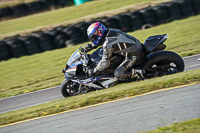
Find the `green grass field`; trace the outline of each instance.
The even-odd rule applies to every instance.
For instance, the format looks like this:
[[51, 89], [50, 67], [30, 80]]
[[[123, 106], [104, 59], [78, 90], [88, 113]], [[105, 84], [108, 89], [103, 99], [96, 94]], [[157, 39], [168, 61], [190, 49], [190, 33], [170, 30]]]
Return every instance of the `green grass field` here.
[[[124, 0], [126, 1], [118, 0], [96, 0], [88, 2], [87, 2], [78, 6], [72, 6], [56, 10], [38, 14], [33, 15], [16, 19], [0, 22], [0, 35], [27, 30], [44, 26], [54, 25], [55, 24], [59, 24], [65, 22], [83, 17], [90, 15], [92, 15], [96, 16], [95, 14], [103, 12], [120, 8], [127, 6], [133, 5], [145, 2], [149, 2], [153, 1], [153, 0]], [[162, 0], [154, 0], [155, 1], [164, 1]]]
[[160, 127], [156, 130], [147, 132], [144, 133], [200, 133], [200, 119], [198, 118], [199, 119], [194, 119], [182, 122], [172, 124], [172, 125], [165, 127]]
[[[33, 55], [29, 56], [22, 56], [24, 57], [14, 59], [14, 58], [7, 61], [2, 61], [0, 64], [0, 98], [4, 98], [33, 91], [55, 86], [60, 85], [65, 76], [60, 72], [65, 66], [67, 60], [70, 56], [77, 48], [82, 45], [78, 45], [74, 46], [56, 50]], [[143, 42], [147, 38], [152, 35], [159, 34], [163, 34], [168, 33], [170, 38], [166, 41], [167, 49], [176, 52], [182, 56], [191, 55], [200, 53], [200, 33], [199, 35], [200, 28], [199, 24], [200, 20], [200, 15], [194, 16], [189, 18], [177, 21], [172, 22], [167, 24], [160, 25], [156, 27], [142, 31], [138, 31], [129, 33], [134, 36]]]

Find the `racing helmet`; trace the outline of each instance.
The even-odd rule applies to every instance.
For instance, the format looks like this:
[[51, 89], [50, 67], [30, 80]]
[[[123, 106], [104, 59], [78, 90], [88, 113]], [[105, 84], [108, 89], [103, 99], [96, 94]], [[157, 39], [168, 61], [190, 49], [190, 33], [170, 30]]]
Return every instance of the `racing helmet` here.
[[102, 24], [100, 22], [96, 22], [92, 24], [88, 27], [87, 32], [87, 34], [90, 40], [94, 45], [98, 46], [100, 41], [105, 33], [106, 29], [106, 27]]

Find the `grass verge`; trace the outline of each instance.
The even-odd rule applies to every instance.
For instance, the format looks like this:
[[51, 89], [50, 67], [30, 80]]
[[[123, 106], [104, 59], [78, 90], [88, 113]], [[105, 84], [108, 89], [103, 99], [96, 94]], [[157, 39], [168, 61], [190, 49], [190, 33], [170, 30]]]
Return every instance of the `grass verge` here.
[[[44, 30], [48, 29], [52, 27], [56, 27], [62, 25], [68, 25], [72, 23], [76, 23], [85, 20], [89, 20], [100, 17], [105, 16], [113, 15], [114, 14], [118, 14], [121, 12], [125, 12], [131, 10], [135, 10], [146, 7], [164, 2], [170, 0], [128, 0], [124, 1], [120, 0], [97, 0], [93, 1], [90, 1], [85, 3], [78, 6], [72, 6], [52, 11], [37, 14], [19, 18], [6, 21], [0, 22], [0, 35], [7, 34], [0, 38], [4, 38], [6, 37], [15, 35], [20, 34], [24, 35], [34, 31], [43, 30]], [[13, 33], [11, 34], [8, 33]]]
[[172, 124], [172, 125], [165, 127], [159, 127], [157, 130], [145, 132], [143, 133], [200, 133], [200, 119], [198, 118], [199, 119], [194, 119], [182, 122]]
[[[67, 60], [70, 56], [76, 49], [83, 44], [74, 46], [55, 50], [29, 56], [25, 56], [18, 58], [14, 58], [7, 61], [2, 61], [0, 64], [0, 98], [4, 98], [25, 93], [43, 89], [55, 86], [60, 85], [64, 77], [61, 71], [65, 66]], [[199, 35], [200, 28], [199, 24], [200, 20], [200, 15], [194, 16], [183, 20], [175, 21], [170, 23], [157, 26], [153, 28], [142, 31], [138, 31], [129, 33], [137, 38], [142, 42], [148, 37], [157, 34], [165, 34], [165, 33], [169, 34], [169, 38], [166, 43], [167, 47], [167, 50], [173, 51], [183, 56], [191, 55], [200, 53], [200, 33]]]
[[198, 70], [189, 71], [176, 74], [172, 75], [165, 76], [148, 80], [137, 82], [125, 83], [117, 85], [117, 86], [95, 92], [91, 92], [89, 93], [67, 98], [66, 99], [62, 99], [39, 105], [18, 110], [1, 114], [0, 115], [0, 125], [4, 125], [6, 124], [24, 120], [37, 117], [44, 116], [73, 109], [86, 106], [117, 99], [131, 96], [145, 93], [164, 88], [167, 88], [180, 85], [192, 83], [200, 83], [200, 69], [196, 69]]

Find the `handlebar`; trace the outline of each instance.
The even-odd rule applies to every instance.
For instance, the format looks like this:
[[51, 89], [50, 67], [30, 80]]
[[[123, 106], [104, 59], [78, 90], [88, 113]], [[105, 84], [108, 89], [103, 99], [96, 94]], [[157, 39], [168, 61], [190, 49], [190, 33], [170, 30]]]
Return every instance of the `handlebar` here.
[[79, 49], [82, 50], [80, 52], [83, 63], [84, 66], [86, 67], [89, 61], [88, 55], [87, 54], [84, 48]]

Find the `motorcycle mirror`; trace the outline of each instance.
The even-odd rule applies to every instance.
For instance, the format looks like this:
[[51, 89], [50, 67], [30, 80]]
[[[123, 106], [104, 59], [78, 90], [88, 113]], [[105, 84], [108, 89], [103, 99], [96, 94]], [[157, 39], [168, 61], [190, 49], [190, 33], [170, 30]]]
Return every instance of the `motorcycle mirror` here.
[[62, 73], [65, 73], [65, 71], [66, 70], [62, 69]]
[[83, 48], [81, 48], [81, 52], [80, 52], [82, 55], [85, 54], [85, 49]]

